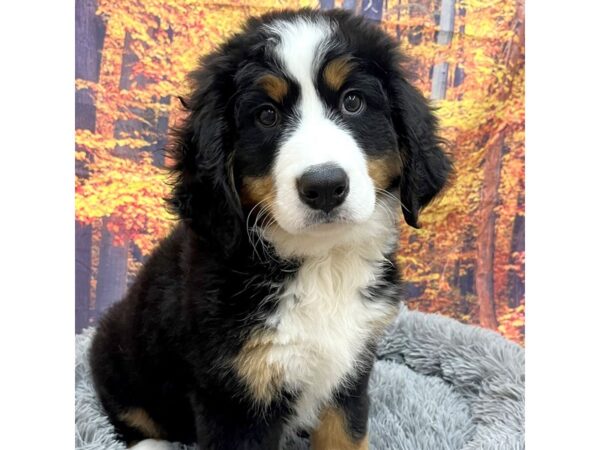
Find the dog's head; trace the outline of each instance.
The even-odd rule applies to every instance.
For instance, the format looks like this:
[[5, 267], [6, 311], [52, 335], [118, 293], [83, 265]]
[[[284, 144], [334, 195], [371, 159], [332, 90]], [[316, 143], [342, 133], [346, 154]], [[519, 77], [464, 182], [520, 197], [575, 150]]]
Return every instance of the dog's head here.
[[197, 231], [225, 252], [230, 253], [243, 240], [250, 221], [277, 228], [277, 234], [296, 239], [311, 236], [334, 243], [343, 241], [354, 230], [375, 219], [379, 198], [399, 197], [405, 219], [411, 226], [418, 227], [418, 213], [444, 187], [452, 165], [440, 148], [436, 121], [424, 97], [410, 85], [400, 67], [401, 58], [396, 45], [385, 33], [365, 20], [340, 11], [321, 12], [306, 11], [277, 13], [250, 20], [243, 30], [202, 61], [201, 67], [191, 75], [195, 90], [183, 103], [190, 112], [176, 136], [172, 150], [177, 178], [171, 202], [177, 213]]

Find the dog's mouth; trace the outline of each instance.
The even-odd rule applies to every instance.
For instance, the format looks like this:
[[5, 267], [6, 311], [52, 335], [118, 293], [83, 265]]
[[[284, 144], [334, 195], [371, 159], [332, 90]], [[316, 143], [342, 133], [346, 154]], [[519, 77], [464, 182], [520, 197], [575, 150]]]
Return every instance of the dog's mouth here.
[[306, 216], [304, 230], [306, 232], [323, 232], [339, 230], [347, 226], [356, 223], [347, 214], [336, 209], [330, 212], [315, 211]]
[[307, 227], [321, 225], [325, 224], [342, 223], [346, 222], [347, 220], [342, 213], [340, 213], [337, 209], [332, 211], [328, 212], [319, 211], [311, 212], [308, 216], [306, 220]]
[[310, 236], [322, 239], [334, 239], [343, 235], [357, 223], [342, 212], [333, 211], [328, 213], [320, 212], [315, 212], [306, 216], [302, 226], [293, 231], [286, 231], [274, 215], [271, 219], [264, 220], [261, 224], [263, 229], [269, 234], [278, 230], [284, 231], [286, 234], [298, 236]]

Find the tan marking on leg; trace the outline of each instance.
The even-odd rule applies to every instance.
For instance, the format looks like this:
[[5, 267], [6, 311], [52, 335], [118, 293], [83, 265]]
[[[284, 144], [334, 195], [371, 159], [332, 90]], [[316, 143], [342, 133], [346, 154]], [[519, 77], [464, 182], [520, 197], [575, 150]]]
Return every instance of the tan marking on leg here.
[[283, 368], [278, 364], [273, 363], [269, 361], [269, 355], [273, 347], [272, 337], [270, 331], [257, 334], [248, 341], [234, 360], [234, 366], [238, 374], [248, 387], [254, 400], [262, 404], [266, 404], [270, 402], [277, 393], [281, 387], [283, 382]]
[[158, 439], [165, 435], [162, 429], [149, 415], [146, 410], [139, 408], [132, 408], [119, 415], [119, 419], [129, 426], [141, 432], [145, 437]]
[[368, 172], [376, 187], [380, 189], [384, 189], [388, 188], [393, 179], [401, 175], [403, 166], [401, 158], [396, 152], [390, 152], [381, 158], [368, 160]]
[[276, 102], [281, 103], [287, 94], [289, 88], [286, 80], [271, 74], [267, 74], [269, 75], [265, 75], [259, 79], [258, 83], [266, 93], [270, 97]]
[[337, 91], [342, 87], [350, 73], [356, 65], [351, 59], [350, 55], [344, 55], [330, 61], [325, 67], [323, 73], [323, 79], [329, 87], [335, 91]]
[[315, 450], [368, 450], [368, 436], [367, 433], [364, 437], [357, 441], [348, 433], [345, 418], [342, 412], [338, 409], [331, 408], [327, 408], [321, 413], [320, 423], [317, 429], [314, 430], [311, 436], [312, 448]]

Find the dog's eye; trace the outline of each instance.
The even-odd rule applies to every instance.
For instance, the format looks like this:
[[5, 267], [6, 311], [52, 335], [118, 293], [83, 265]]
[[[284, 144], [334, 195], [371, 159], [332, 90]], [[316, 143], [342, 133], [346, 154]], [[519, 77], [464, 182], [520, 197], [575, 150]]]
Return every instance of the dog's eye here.
[[340, 108], [343, 113], [350, 115], [356, 115], [362, 112], [364, 108], [364, 101], [362, 96], [358, 92], [354, 91], [350, 91], [343, 96]]
[[256, 114], [256, 120], [264, 127], [269, 128], [274, 126], [278, 123], [279, 116], [276, 110], [271, 106], [265, 106], [260, 108]]

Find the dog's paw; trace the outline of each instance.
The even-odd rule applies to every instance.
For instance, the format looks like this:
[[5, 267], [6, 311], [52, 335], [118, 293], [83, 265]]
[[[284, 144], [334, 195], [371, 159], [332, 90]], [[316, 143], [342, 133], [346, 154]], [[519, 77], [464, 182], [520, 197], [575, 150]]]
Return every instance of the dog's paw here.
[[136, 444], [129, 448], [129, 450], [172, 450], [173, 448], [172, 444], [166, 441], [160, 440], [150, 439], [146, 439]]

